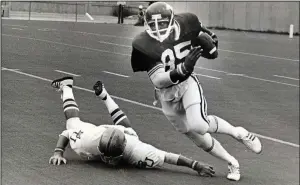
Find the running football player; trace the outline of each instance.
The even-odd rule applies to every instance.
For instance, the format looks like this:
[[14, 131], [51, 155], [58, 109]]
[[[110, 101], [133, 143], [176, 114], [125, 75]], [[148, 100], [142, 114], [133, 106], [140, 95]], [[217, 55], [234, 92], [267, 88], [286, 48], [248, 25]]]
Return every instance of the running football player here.
[[117, 165], [121, 161], [123, 161], [140, 168], [152, 168], [161, 166], [165, 163], [174, 165], [183, 166], [193, 169], [201, 176], [214, 176], [215, 172], [211, 166], [190, 159], [182, 155], [171, 153], [158, 149], [153, 146], [140, 141], [138, 136], [135, 131], [131, 128], [131, 123], [125, 114], [113, 100], [104, 87], [103, 83], [99, 80], [94, 86], [95, 94], [103, 100], [113, 121], [114, 125], [103, 125], [97, 126], [93, 124], [81, 121], [79, 117], [79, 109], [74, 97], [72, 88], [73, 84], [73, 77], [65, 77], [53, 81], [52, 86], [62, 93], [63, 106], [64, 114], [66, 118], [66, 127], [67, 129], [60, 134], [53, 156], [50, 158], [49, 163], [55, 165], [66, 164], [66, 160], [63, 155], [64, 151], [68, 144], [77, 154], [87, 160], [101, 160], [110, 165]]
[[184, 13], [175, 15], [172, 7], [166, 3], [162, 2], [155, 2], [146, 9], [144, 20], [145, 19], [146, 30], [135, 37], [132, 44], [132, 50], [131, 63], [133, 72], [146, 71], [155, 89], [155, 98], [159, 100], [161, 104], [163, 112], [167, 118], [177, 130], [189, 138], [200, 148], [212, 155], [228, 163], [229, 172], [227, 178], [231, 180], [238, 181], [240, 178], [240, 166], [238, 160], [227, 152], [222, 146], [219, 141], [212, 137], [210, 133], [220, 133], [229, 135], [246, 145], [249, 149], [258, 154], [262, 151], [262, 146], [259, 138], [242, 127], [236, 127], [219, 117], [214, 115], [207, 115], [207, 103], [200, 83], [198, 79], [193, 73], [194, 67], [198, 59], [202, 57], [209, 59], [215, 59], [218, 55], [217, 45], [218, 41], [216, 35], [204, 27], [199, 21], [196, 15], [189, 13]]

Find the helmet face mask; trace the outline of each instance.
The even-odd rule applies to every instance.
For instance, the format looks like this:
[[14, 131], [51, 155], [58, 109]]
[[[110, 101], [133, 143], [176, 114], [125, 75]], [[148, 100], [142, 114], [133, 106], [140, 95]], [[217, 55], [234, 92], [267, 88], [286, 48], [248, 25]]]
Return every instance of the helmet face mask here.
[[146, 32], [153, 38], [161, 42], [162, 42], [167, 38], [168, 38], [174, 27], [174, 15], [173, 10], [171, 6], [165, 3], [161, 2], [156, 2], [158, 3], [154, 3], [148, 7], [145, 13], [145, 20]]

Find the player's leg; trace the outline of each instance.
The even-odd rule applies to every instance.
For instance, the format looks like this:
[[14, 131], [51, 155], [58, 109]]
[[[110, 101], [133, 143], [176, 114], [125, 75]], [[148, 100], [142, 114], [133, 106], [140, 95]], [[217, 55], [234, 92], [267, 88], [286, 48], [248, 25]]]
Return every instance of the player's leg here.
[[55, 88], [60, 92], [61, 92], [61, 98], [63, 102], [63, 109], [66, 120], [66, 125], [67, 129], [82, 128], [82, 127], [87, 128], [93, 128], [96, 126], [95, 125], [81, 121], [79, 117], [79, 109], [74, 97], [73, 90], [73, 77], [65, 77], [58, 79], [54, 80], [51, 84], [51, 86]]
[[[199, 115], [199, 110], [202, 118], [201, 120], [204, 120], [209, 123], [207, 131], [210, 133], [220, 133], [229, 135], [242, 142], [250, 149], [254, 152], [259, 154], [262, 150], [262, 146], [260, 140], [254, 135], [246, 130], [245, 128], [241, 127], [236, 127], [231, 124], [228, 122], [216, 116], [212, 115], [207, 116], [207, 103], [205, 97], [204, 97], [202, 88], [200, 83], [197, 78], [198, 77], [192, 76], [191, 75], [191, 80], [192, 78], [197, 85], [196, 87], [194, 82], [190, 82], [190, 88], [185, 97], [184, 103], [186, 108], [191, 105], [195, 102], [199, 102], [199, 101], [192, 100], [189, 95], [189, 93], [199, 92], [199, 96], [198, 97], [200, 101], [199, 106], [199, 108], [195, 107], [187, 112], [187, 114], [192, 115]], [[188, 118], [192, 119], [196, 119], [192, 117], [194, 116], [188, 116]], [[197, 122], [195, 121], [191, 120], [195, 123]], [[201, 128], [199, 129], [203, 128], [201, 123]]]
[[210, 127], [209, 122], [207, 118], [204, 96], [202, 94], [202, 89], [200, 85], [196, 83], [196, 81], [193, 76], [189, 80], [189, 89], [185, 93], [182, 100], [186, 115], [186, 119], [185, 124], [188, 129], [185, 135], [193, 141], [197, 146], [201, 148], [205, 151], [218, 158], [225, 161], [229, 164], [229, 169], [230, 171], [227, 178], [233, 180], [239, 180], [240, 178], [239, 168], [239, 164], [237, 160], [225, 150], [221, 144], [214, 138], [208, 133]]
[[106, 106], [111, 117], [115, 125], [121, 125], [125, 127], [131, 127], [131, 125], [130, 121], [127, 117], [126, 115], [119, 107], [111, 97], [105, 88], [103, 82], [99, 81], [94, 85], [95, 94], [101, 98]]
[[57, 79], [55, 80], [51, 83], [52, 87], [56, 88], [60, 93], [61, 91], [61, 98], [63, 102], [63, 108], [64, 114], [67, 120], [71, 118], [75, 118], [79, 117], [79, 109], [74, 97], [72, 86], [73, 86], [73, 77], [65, 77], [63, 78]]

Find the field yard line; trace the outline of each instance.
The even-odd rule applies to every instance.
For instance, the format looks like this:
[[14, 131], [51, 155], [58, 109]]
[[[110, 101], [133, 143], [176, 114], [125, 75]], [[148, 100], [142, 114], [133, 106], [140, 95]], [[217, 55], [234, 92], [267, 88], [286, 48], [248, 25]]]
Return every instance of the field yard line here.
[[59, 70], [53, 70], [57, 72], [66, 74], [77, 77], [82, 76], [80, 75], [79, 75], [67, 72]]
[[[290, 146], [294, 147], [299, 148], [299, 145], [294, 143], [288, 142], [278, 139], [262, 135], [254, 133], [256, 135], [267, 140], [273, 141], [274, 142], [279, 143]], [[161, 108], [156, 107], [145, 104], [131, 100], [124, 98], [119, 97], [111, 95], [114, 99], [122, 100], [123, 101], [138, 105], [152, 109], [153, 109], [157, 110], [162, 111]], [[6, 68], [3, 67], [1, 68], [6, 70], [4, 71], [9, 71], [20, 74], [34, 78], [50, 82], [52, 82], [52, 80], [41, 77], [27, 73]], [[94, 92], [95, 91], [84, 88], [76, 86], [73, 86], [73, 88], [79, 89], [84, 91], [94, 93]]]
[[47, 40], [40, 39], [28, 37], [16, 36], [17, 35], [1, 34], [4, 36], [12, 37], [16, 38], [20, 38], [32, 40], [44, 42], [51, 43], [55, 44], [68, 46], [73, 47], [89, 50], [91, 50], [101, 52], [116, 54], [128, 56], [132, 56], [130, 54], [126, 54], [122, 53], [114, 52], [106, 50], [102, 50], [88, 47], [80, 46], [71, 44], [61, 43], [63, 42], [58, 42]]
[[130, 76], [120, 74], [107, 71], [102, 71], [105, 73], [114, 75], [127, 78]]
[[[93, 48], [81, 46], [70, 44], [69, 44], [58, 42], [46, 40], [33, 38], [29, 37], [25, 37], [12, 35], [6, 34], [2, 34], [3, 36], [7, 36], [11, 37], [20, 38], [26, 39], [39, 41], [44, 42], [56, 44], [68, 46], [70, 47], [74, 47], [83, 49], [96, 51], [101, 52], [116, 54], [128, 56], [132, 56], [129, 54], [120, 53], [116, 52], [113, 52], [105, 50], [101, 50]], [[250, 78], [263, 81], [275, 83], [285, 85], [297, 87], [300, 87], [297, 85], [285, 83], [269, 80], [249, 76], [243, 75], [243, 77]]]

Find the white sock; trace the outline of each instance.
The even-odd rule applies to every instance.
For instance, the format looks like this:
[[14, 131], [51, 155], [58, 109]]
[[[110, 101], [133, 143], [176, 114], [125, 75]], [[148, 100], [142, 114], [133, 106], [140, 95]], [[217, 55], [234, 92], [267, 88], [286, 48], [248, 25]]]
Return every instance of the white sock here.
[[62, 89], [63, 92], [62, 93], [63, 106], [64, 112], [71, 109], [75, 109], [79, 111], [79, 109], [77, 103], [75, 101], [73, 93], [72, 88], [68, 86], [64, 86]]
[[68, 86], [64, 86], [62, 89], [63, 93], [62, 94], [62, 100], [64, 101], [68, 99], [73, 99], [74, 100], [75, 99], [73, 93], [72, 88]]
[[227, 162], [227, 163], [231, 163], [236, 165], [237, 161], [233, 156], [229, 154], [217, 140], [213, 138], [214, 142], [213, 148], [207, 153], [209, 153], [214, 156], [218, 158]]

